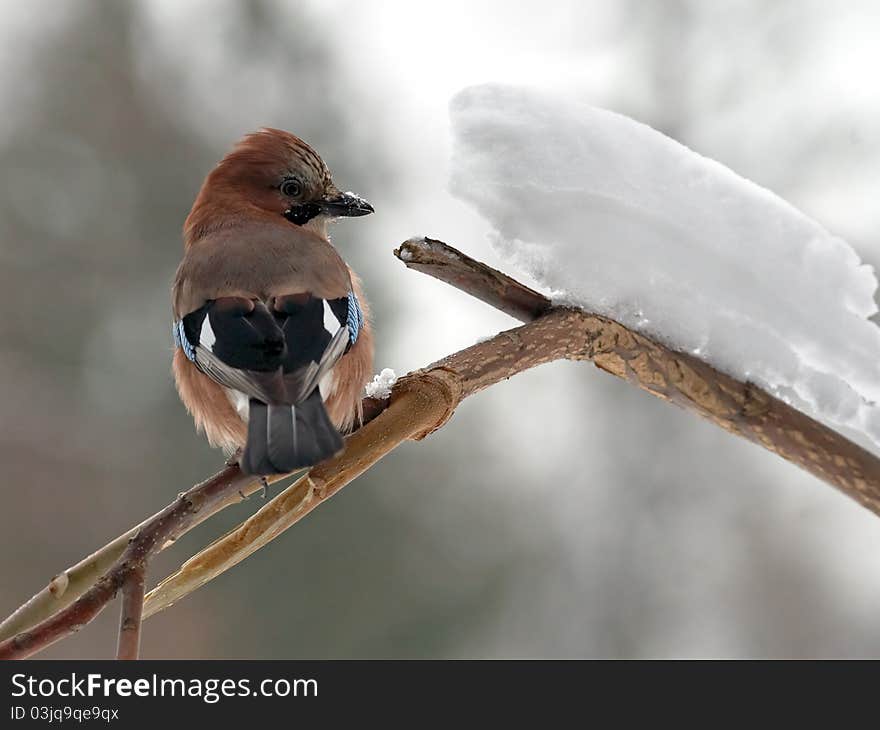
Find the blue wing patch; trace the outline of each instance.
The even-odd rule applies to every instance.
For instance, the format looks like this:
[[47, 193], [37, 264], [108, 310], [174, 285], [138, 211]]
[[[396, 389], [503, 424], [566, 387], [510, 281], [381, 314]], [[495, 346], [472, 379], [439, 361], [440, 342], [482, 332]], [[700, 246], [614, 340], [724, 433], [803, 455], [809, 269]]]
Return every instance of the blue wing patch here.
[[173, 325], [172, 330], [174, 341], [176, 346], [182, 348], [186, 357], [192, 362], [196, 363], [195, 349], [188, 339], [185, 332], [183, 320], [177, 320]]
[[353, 291], [348, 294], [347, 320], [346, 323], [349, 329], [350, 344], [354, 345], [357, 340], [360, 331], [364, 324], [364, 317], [358, 301]]

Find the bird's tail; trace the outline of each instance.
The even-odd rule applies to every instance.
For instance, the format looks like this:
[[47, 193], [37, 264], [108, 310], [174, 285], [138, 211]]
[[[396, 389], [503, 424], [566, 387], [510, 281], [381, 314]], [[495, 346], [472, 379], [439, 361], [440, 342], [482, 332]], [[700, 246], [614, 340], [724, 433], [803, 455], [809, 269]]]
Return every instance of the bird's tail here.
[[242, 471], [247, 474], [264, 475], [287, 473], [303, 467], [311, 466], [339, 452], [343, 445], [342, 437], [330, 421], [319, 392], [317, 388], [305, 401], [295, 405], [268, 405], [254, 399], [250, 400], [248, 422], [248, 438], [240, 463]]

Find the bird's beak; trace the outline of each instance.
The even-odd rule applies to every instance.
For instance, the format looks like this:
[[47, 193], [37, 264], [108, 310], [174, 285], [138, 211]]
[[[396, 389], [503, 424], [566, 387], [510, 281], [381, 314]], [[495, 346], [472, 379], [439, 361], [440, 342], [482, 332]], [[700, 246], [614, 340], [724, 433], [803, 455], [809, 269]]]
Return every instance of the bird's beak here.
[[344, 193], [334, 193], [324, 198], [320, 205], [323, 212], [332, 217], [355, 217], [367, 215], [374, 212], [374, 209], [369, 202], [350, 192]]

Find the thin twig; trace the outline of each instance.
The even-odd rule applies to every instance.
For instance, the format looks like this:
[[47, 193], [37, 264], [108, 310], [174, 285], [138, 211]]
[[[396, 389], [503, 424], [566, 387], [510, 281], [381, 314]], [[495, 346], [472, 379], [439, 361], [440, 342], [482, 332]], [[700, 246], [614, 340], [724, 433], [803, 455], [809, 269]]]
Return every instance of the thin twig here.
[[530, 322], [548, 312], [553, 306], [550, 299], [499, 271], [466, 255], [441, 241], [428, 238], [413, 238], [403, 243], [394, 253], [408, 268], [424, 273], [459, 289], [522, 322]]
[[254, 480], [250, 477], [243, 477], [237, 465], [226, 468], [210, 479], [179, 495], [177, 499], [149, 520], [130, 538], [127, 546], [113, 567], [75, 601], [36, 625], [0, 643], [0, 659], [25, 658], [78, 630], [95, 618], [126, 582], [133, 571], [144, 567], [151, 556], [160, 550], [166, 542], [175, 540], [197, 521], [200, 513], [221, 504], [232, 493], [236, 494], [241, 486], [246, 486]]
[[139, 656], [145, 588], [145, 568], [141, 566], [132, 571], [122, 588], [121, 613], [117, 649], [117, 660], [137, 660]]
[[[52, 578], [48, 584], [0, 624], [0, 641], [26, 630], [71, 604], [88, 590], [103, 575], [108, 572], [124, 552], [132, 537], [163, 514], [163, 510], [127, 531], [85, 558]], [[207, 481], [229, 481], [230, 489], [226, 499], [201, 511], [195, 520], [179, 533], [178, 537], [222, 509], [261, 489], [262, 485], [257, 481], [240, 473], [236, 465], [228, 465]], [[164, 542], [161, 550], [171, 545], [174, 541]], [[286, 477], [280, 476], [271, 481]]]

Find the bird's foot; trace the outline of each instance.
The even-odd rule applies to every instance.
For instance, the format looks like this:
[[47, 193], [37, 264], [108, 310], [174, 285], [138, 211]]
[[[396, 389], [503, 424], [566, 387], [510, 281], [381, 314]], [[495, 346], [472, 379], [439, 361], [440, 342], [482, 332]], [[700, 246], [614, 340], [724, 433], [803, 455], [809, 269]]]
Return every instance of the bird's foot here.
[[225, 464], [228, 467], [239, 465], [240, 459], [242, 455], [242, 448], [237, 449], [226, 459]]

